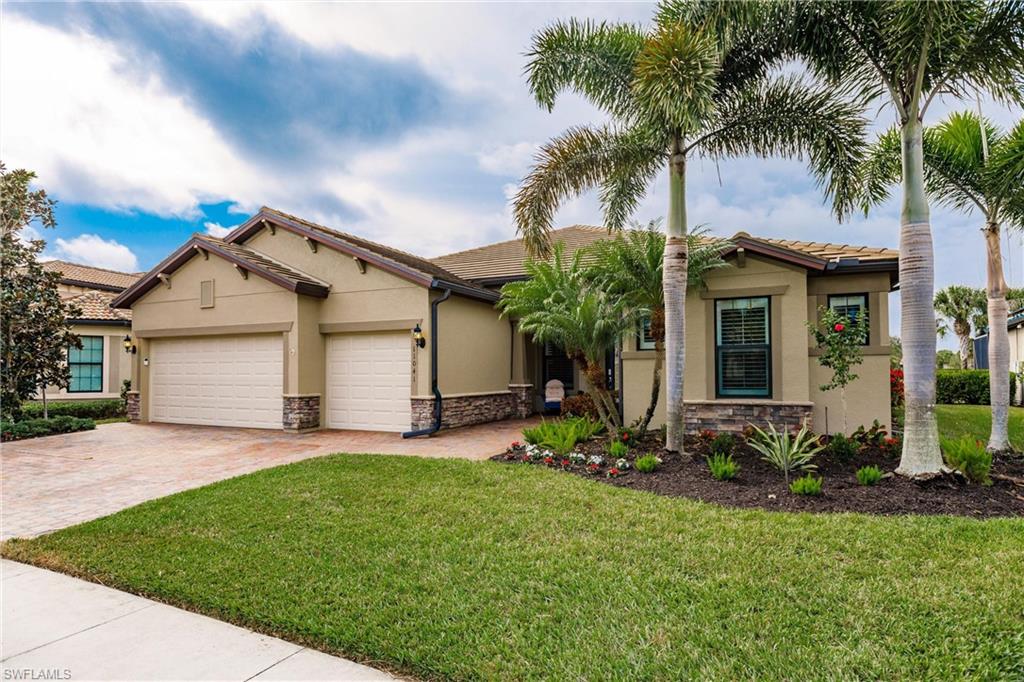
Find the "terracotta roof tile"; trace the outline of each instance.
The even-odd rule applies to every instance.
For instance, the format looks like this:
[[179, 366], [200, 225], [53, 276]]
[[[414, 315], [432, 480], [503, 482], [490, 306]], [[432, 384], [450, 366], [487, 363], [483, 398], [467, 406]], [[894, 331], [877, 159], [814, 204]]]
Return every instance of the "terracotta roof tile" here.
[[127, 273], [57, 260], [42, 262], [43, 269], [48, 272], [61, 272], [62, 281], [87, 286], [91, 284], [111, 289], [124, 290], [136, 282], [145, 273]]
[[[514, 239], [441, 256], [431, 260], [436, 264], [464, 278], [479, 281], [509, 279], [525, 276], [524, 262], [526, 258], [526, 249], [521, 239]], [[825, 243], [751, 237], [757, 240], [827, 260], [856, 258], [862, 261], [898, 260], [898, 251], [890, 249]], [[552, 242], [564, 242], [567, 257], [577, 250], [609, 237], [609, 232], [603, 227], [579, 225], [553, 230], [551, 236]], [[750, 236], [739, 232], [737, 236]]]
[[80, 308], [82, 314], [72, 319], [79, 320], [98, 320], [119, 322], [132, 320], [131, 310], [115, 309], [110, 307], [110, 303], [117, 295], [111, 292], [95, 291], [90, 291], [67, 299], [66, 302], [75, 305]]
[[262, 268], [293, 283], [302, 284], [329, 289], [329, 284], [310, 275], [301, 272], [262, 253], [256, 251], [242, 244], [227, 242], [220, 238], [198, 233], [193, 235], [194, 239], [214, 245], [233, 255], [241, 261], [249, 263], [255, 268]]

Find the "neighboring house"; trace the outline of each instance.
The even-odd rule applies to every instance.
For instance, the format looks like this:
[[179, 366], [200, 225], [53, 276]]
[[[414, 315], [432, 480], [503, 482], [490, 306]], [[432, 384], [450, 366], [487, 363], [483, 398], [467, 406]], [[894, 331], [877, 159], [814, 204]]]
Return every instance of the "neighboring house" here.
[[[1009, 365], [1011, 370], [1019, 375], [1024, 377], [1024, 308], [1020, 308], [1008, 315], [1009, 349]], [[986, 329], [985, 333], [980, 334], [973, 339], [975, 363], [977, 369], [989, 369], [988, 362], [988, 349], [989, 337]], [[1019, 381], [1014, 402], [1019, 403], [1024, 402], [1024, 381]]]
[[110, 308], [111, 301], [141, 277], [141, 273], [126, 273], [56, 260], [41, 263], [45, 271], [61, 273], [58, 288], [61, 297], [81, 308], [81, 316], [68, 321], [73, 332], [79, 335], [82, 342], [82, 349], [69, 349], [68, 359], [72, 381], [67, 389], [47, 388], [47, 398], [74, 399], [119, 398], [123, 380], [131, 378], [131, 362], [124, 350], [123, 338], [130, 333], [131, 311]]
[[[133, 420], [303, 430], [323, 427], [391, 431], [427, 431], [437, 426], [435, 407], [440, 403], [443, 428], [530, 414], [540, 407], [545, 381], [558, 377], [572, 393], [582, 387], [578, 368], [556, 348], [537, 346], [494, 309], [501, 284], [524, 277], [522, 242], [511, 241], [427, 260], [264, 207], [223, 239], [197, 234], [115, 299], [114, 308], [131, 309], [136, 346], [129, 412]], [[822, 395], [817, 387], [828, 375], [818, 367], [805, 322], [821, 304], [868, 311], [871, 321], [860, 378], [847, 389], [851, 423], [889, 422], [888, 347], [888, 295], [898, 276], [896, 251], [759, 239], [740, 234], [726, 257], [735, 266], [711, 273], [706, 291], [691, 291], [688, 305], [686, 397], [691, 408], [691, 427], [742, 429], [748, 420], [794, 423], [813, 417], [816, 428], [840, 424], [838, 393]], [[607, 359], [609, 378], [620, 393], [627, 423], [643, 413], [649, 397], [653, 351], [640, 330]], [[601, 228], [575, 227], [554, 232], [570, 252], [609, 235]]]

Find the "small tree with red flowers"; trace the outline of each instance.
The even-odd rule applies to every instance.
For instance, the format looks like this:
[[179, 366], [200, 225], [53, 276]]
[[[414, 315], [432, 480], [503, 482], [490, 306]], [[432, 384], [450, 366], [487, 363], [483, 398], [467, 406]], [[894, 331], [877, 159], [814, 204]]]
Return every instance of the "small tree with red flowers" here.
[[859, 377], [852, 370], [863, 361], [862, 346], [868, 334], [868, 325], [866, 311], [862, 311], [853, 318], [826, 307], [820, 307], [819, 312], [820, 323], [808, 322], [808, 328], [820, 352], [818, 359], [820, 366], [833, 370], [832, 379], [819, 387], [823, 392], [838, 388], [840, 392], [843, 412], [843, 432], [847, 434], [847, 405], [845, 391], [847, 385]]

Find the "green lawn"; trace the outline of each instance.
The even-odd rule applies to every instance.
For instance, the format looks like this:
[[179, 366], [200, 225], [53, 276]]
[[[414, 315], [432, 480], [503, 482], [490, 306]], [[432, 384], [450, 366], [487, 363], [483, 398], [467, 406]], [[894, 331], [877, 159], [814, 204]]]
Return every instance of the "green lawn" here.
[[538, 467], [370, 455], [337, 455], [271, 469], [147, 503], [112, 516], [29, 541], [4, 544], [4, 555], [82, 575], [315, 647], [425, 678], [474, 679], [884, 678], [891, 679], [1011, 678], [1024, 676], [1024, 520], [790, 514], [730, 509], [616, 488]]
[[[936, 412], [941, 437], [958, 438], [964, 435], [968, 435], [987, 444], [991, 427], [991, 410], [990, 406], [960, 405], [937, 405]], [[1011, 443], [1016, 450], [1024, 450], [1024, 407], [1010, 407], [1009, 434]]]

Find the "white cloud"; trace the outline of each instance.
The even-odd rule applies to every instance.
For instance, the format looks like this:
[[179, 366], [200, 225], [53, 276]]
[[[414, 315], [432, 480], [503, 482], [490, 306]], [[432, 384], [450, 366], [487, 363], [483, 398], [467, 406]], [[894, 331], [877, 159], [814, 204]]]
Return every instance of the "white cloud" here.
[[538, 144], [531, 142], [518, 142], [518, 143], [499, 145], [488, 150], [477, 154], [478, 163], [481, 169], [489, 173], [499, 175], [522, 177], [529, 169], [539, 146]]
[[92, 266], [128, 272], [135, 272], [139, 270], [137, 257], [128, 247], [113, 240], [106, 240], [95, 234], [83, 234], [68, 240], [59, 237], [55, 241], [55, 257], [65, 260]]
[[208, 221], [204, 223], [204, 225], [207, 234], [211, 235], [211, 236], [220, 238], [224, 237], [232, 231], [236, 226], [225, 227], [216, 222]]

